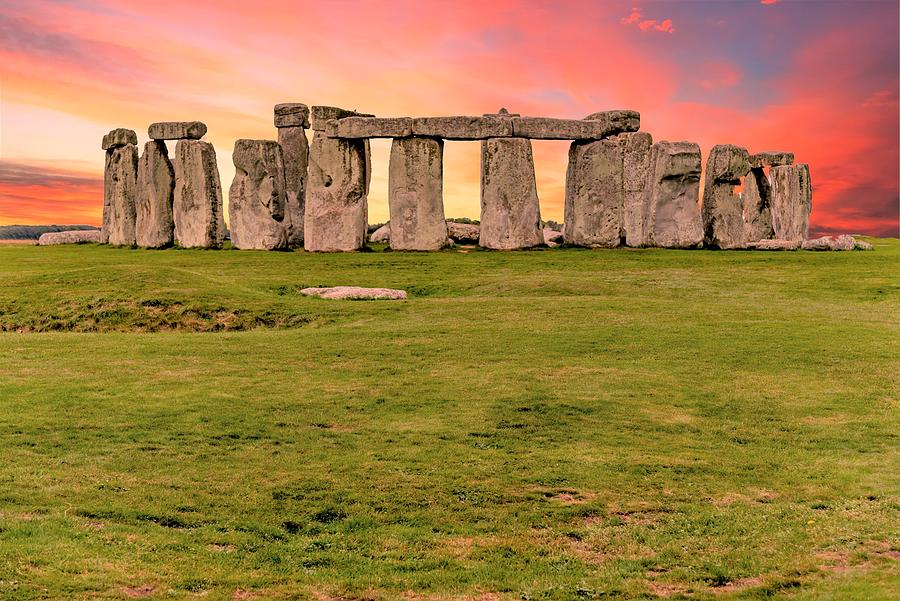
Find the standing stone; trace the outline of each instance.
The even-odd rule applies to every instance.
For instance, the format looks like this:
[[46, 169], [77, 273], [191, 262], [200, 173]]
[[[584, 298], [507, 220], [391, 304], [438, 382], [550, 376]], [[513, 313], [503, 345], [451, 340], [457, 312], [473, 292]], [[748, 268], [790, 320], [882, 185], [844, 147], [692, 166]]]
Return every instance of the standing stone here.
[[448, 232], [444, 214], [442, 194], [442, 175], [443, 141], [439, 139], [406, 137], [393, 139], [391, 150], [389, 172], [390, 246], [396, 250], [439, 250], [448, 244]]
[[615, 137], [591, 142], [573, 142], [570, 147], [567, 173], [564, 215], [564, 239], [567, 244], [588, 247], [615, 247], [620, 244], [623, 233], [624, 186], [623, 161], [623, 141]]
[[481, 210], [480, 245], [486, 248], [507, 250], [533, 247], [543, 244], [539, 203], [537, 192], [531, 141], [523, 138], [495, 138], [482, 141], [481, 166]]
[[679, 248], [696, 248], [703, 242], [703, 231], [699, 203], [699, 184], [701, 169], [701, 152], [697, 143], [659, 141], [651, 147], [649, 176], [645, 193], [645, 230], [648, 246]]
[[274, 250], [288, 248], [286, 228], [283, 223], [286, 203], [284, 166], [281, 146], [276, 141], [239, 139], [235, 143], [232, 156], [236, 171], [229, 193], [229, 218], [232, 246], [239, 249]]
[[220, 247], [225, 235], [222, 193], [215, 151], [211, 143], [200, 140], [179, 140], [176, 145], [173, 163], [175, 171], [175, 187], [173, 207], [175, 238], [178, 244], [183, 247], [212, 248]]
[[365, 245], [367, 230], [367, 195], [369, 175], [367, 141], [363, 139], [328, 138], [323, 131], [316, 130], [309, 153], [309, 173], [304, 222], [304, 245], [307, 251], [352, 251], [361, 249]]
[[117, 129], [104, 136], [102, 145], [105, 150], [104, 191], [103, 221], [101, 231], [100, 242], [113, 245], [130, 246], [135, 244], [136, 207], [138, 158], [138, 151], [136, 147], [136, 134], [131, 130]]
[[745, 238], [748, 243], [774, 238], [774, 232], [772, 227], [771, 206], [771, 187], [769, 179], [763, 168], [751, 168], [750, 174], [745, 178], [743, 191], [741, 196]]
[[162, 248], [172, 245], [174, 238], [173, 204], [175, 180], [174, 169], [168, 156], [167, 148], [164, 142], [152, 140], [146, 143], [138, 167], [137, 178], [138, 184], [136, 222], [136, 245], [149, 248]]
[[734, 186], [739, 185], [750, 169], [749, 154], [746, 149], [733, 145], [716, 145], [711, 150], [708, 158], [702, 210], [705, 246], [724, 249], [740, 248], [745, 246], [745, 237], [741, 196], [734, 193]]
[[623, 224], [626, 244], [633, 247], [640, 246], [646, 243], [646, 236], [644, 230], [644, 194], [648, 179], [650, 163], [650, 152], [652, 145], [652, 137], [648, 132], [622, 133], [618, 137], [623, 140], [623, 165], [624, 197]]
[[812, 205], [812, 193], [808, 164], [789, 165], [775, 166], [771, 168], [770, 173], [772, 187], [771, 208], [773, 229], [775, 238], [785, 240], [802, 241], [808, 238], [809, 216]]
[[275, 105], [275, 124], [278, 130], [278, 142], [281, 146], [283, 154], [286, 198], [284, 222], [289, 246], [295, 248], [303, 246], [304, 236], [304, 219], [309, 159], [309, 146], [305, 130], [309, 125], [309, 110], [306, 105], [298, 103], [287, 103]]

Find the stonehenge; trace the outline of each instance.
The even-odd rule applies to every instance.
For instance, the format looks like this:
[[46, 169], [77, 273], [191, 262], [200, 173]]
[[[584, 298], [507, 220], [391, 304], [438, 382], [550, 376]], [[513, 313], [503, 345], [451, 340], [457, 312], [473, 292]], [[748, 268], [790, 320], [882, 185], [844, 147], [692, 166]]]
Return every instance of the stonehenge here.
[[[808, 164], [794, 164], [794, 153], [780, 151], [750, 152], [736, 144], [716, 144], [707, 156], [702, 203], [700, 189], [702, 155], [698, 143], [658, 140], [640, 129], [640, 113], [630, 110], [609, 110], [574, 119], [523, 116], [506, 110], [475, 116], [380, 117], [344, 108], [290, 102], [274, 105], [275, 140], [236, 140], [232, 157], [236, 172], [229, 190], [228, 206], [231, 247], [238, 249], [278, 250], [295, 248], [313, 252], [342, 252], [363, 250], [367, 242], [369, 186], [372, 172], [370, 138], [392, 139], [387, 183], [390, 220], [373, 238], [399, 251], [436, 251], [460, 241], [499, 251], [566, 245], [594, 248], [635, 247], [746, 249], [800, 248], [808, 236], [812, 194]], [[134, 130], [116, 128], [102, 137], [105, 159], [102, 243], [121, 246], [220, 248], [226, 236], [222, 191], [214, 147], [203, 139], [208, 126], [198, 121], [152, 123], [140, 158]], [[445, 140], [479, 141], [481, 145], [480, 225], [447, 222], [443, 204], [443, 153]], [[570, 140], [562, 232], [542, 226], [531, 140]], [[165, 145], [175, 139], [174, 153]]]

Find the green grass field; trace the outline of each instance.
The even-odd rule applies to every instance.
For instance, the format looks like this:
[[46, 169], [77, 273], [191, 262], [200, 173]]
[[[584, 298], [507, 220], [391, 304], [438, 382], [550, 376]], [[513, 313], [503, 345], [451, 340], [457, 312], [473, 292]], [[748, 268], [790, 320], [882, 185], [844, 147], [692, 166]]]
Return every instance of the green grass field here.
[[[487, 601], [522, 599], [886, 599], [898, 597], [900, 575], [900, 240], [874, 240], [875, 252], [726, 252], [646, 250], [313, 254], [224, 251], [146, 251], [99, 247], [0, 247], [0, 599], [469, 599]], [[301, 287], [346, 284], [408, 289], [409, 301], [331, 301], [298, 295]]]

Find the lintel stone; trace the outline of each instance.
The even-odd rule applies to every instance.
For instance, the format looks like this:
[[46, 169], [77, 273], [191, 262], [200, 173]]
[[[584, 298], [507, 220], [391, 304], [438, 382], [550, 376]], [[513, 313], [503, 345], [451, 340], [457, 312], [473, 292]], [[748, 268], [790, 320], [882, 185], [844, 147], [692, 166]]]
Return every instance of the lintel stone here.
[[162, 122], [152, 123], [148, 129], [148, 135], [150, 139], [156, 140], [200, 139], [207, 133], [207, 127], [204, 123], [197, 121], [190, 122]]
[[310, 128], [309, 117], [310, 113], [308, 105], [300, 103], [281, 103], [274, 106], [274, 124], [276, 128], [291, 127], [295, 127]]
[[122, 128], [117, 128], [104, 135], [101, 144], [103, 150], [109, 150], [118, 147], [124, 146], [128, 144], [137, 145], [137, 139], [136, 134], [133, 130]]

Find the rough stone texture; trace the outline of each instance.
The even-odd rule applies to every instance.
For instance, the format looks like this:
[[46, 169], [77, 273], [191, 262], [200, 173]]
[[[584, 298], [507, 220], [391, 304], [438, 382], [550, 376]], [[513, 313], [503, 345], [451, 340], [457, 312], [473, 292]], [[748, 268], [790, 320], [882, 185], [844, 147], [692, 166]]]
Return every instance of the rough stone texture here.
[[769, 166], [789, 165], [794, 163], [794, 153], [783, 151], [765, 151], [750, 155], [749, 160], [751, 168], [761, 168]]
[[801, 246], [803, 250], [828, 251], [847, 251], [856, 249], [859, 246], [866, 250], [871, 250], [871, 244], [867, 249], [860, 243], [863, 241], [856, 241], [852, 236], [844, 234], [837, 237], [825, 236], [818, 238], [803, 241]]
[[207, 132], [207, 127], [204, 123], [197, 121], [190, 122], [160, 122], [151, 124], [148, 129], [148, 136], [154, 140], [201, 139]]
[[325, 131], [327, 126], [327, 122], [334, 119], [343, 119], [349, 117], [374, 117], [370, 114], [359, 113], [355, 111], [335, 107], [325, 106], [311, 106], [310, 120], [311, 129], [315, 131]]
[[447, 220], [448, 236], [453, 242], [460, 244], [478, 244], [480, 237], [480, 229], [479, 225], [471, 224], [459, 223]]
[[103, 150], [109, 150], [113, 148], [129, 144], [136, 145], [137, 141], [136, 133], [131, 129], [118, 128], [111, 131], [103, 136], [101, 146]]
[[174, 241], [174, 229], [173, 206], [175, 179], [174, 167], [169, 159], [165, 142], [151, 140], [145, 144], [143, 153], [139, 162], [137, 176], [138, 185], [136, 215], [136, 244], [143, 247], [154, 248], [162, 248], [172, 245]]
[[404, 290], [384, 288], [369, 288], [349, 286], [336, 286], [338, 287], [318, 288], [305, 288], [301, 290], [301, 294], [309, 296], [317, 296], [324, 299], [375, 300], [403, 300], [407, 298], [407, 294]]
[[550, 247], [556, 247], [564, 241], [564, 236], [562, 232], [551, 229], [553, 228], [544, 227], [542, 230], [543, 239], [545, 244]]
[[369, 173], [367, 143], [363, 140], [329, 138], [322, 132], [316, 131], [310, 150], [310, 159], [304, 223], [304, 245], [307, 251], [351, 251], [361, 249], [366, 242], [367, 224], [367, 196]]
[[446, 246], [448, 242], [448, 231], [444, 215], [442, 191], [443, 161], [443, 141], [429, 138], [407, 138], [394, 138], [391, 149], [389, 172], [390, 245], [394, 250], [437, 250]]
[[773, 238], [774, 234], [771, 215], [771, 186], [768, 177], [763, 168], [753, 168], [745, 179], [741, 197], [745, 240], [751, 242]]
[[175, 187], [173, 209], [176, 242], [182, 247], [215, 248], [221, 246], [225, 233], [222, 193], [215, 151], [211, 143], [199, 140], [178, 140], [172, 160], [175, 171]]
[[645, 230], [648, 246], [683, 248], [696, 248], [703, 242], [703, 231], [699, 203], [699, 184], [701, 169], [701, 152], [697, 143], [659, 141], [651, 147], [649, 174], [645, 196]]
[[50, 245], [75, 244], [97, 242], [101, 241], [101, 230], [70, 230], [72, 231], [52, 232], [42, 233], [36, 244], [43, 246]]
[[616, 137], [603, 140], [590, 142], [574, 142], [570, 147], [567, 173], [564, 215], [564, 236], [567, 244], [590, 247], [619, 247], [623, 232], [624, 187], [623, 174], [623, 154], [621, 141]]
[[712, 148], [708, 157], [702, 211], [704, 234], [704, 242], [706, 246], [724, 249], [740, 248], [745, 246], [745, 236], [741, 197], [734, 193], [734, 189], [749, 172], [749, 154], [745, 148], [730, 145], [717, 145]]
[[283, 223], [286, 200], [285, 195], [285, 179], [281, 146], [276, 141], [238, 139], [235, 144], [232, 156], [236, 171], [229, 193], [229, 218], [232, 246], [239, 249], [274, 250], [288, 248], [287, 233]]
[[543, 244], [539, 203], [537, 194], [531, 140], [511, 138], [498, 138], [483, 141], [481, 157], [481, 205], [480, 246], [487, 248], [508, 250], [538, 246]]
[[640, 116], [638, 111], [609, 111], [591, 114], [583, 120], [573, 120], [537, 117], [515, 117], [511, 119], [513, 128], [513, 136], [534, 139], [547, 139], [598, 140], [620, 133], [637, 131], [640, 127]]
[[800, 248], [800, 241], [794, 241], [771, 239], [760, 239], [760, 240], [748, 242], [746, 246], [748, 249], [759, 250], [796, 250]]
[[390, 227], [390, 223], [386, 223], [386, 224], [380, 227], [373, 232], [369, 237], [370, 242], [386, 243], [390, 243], [390, 236], [391, 232]]
[[623, 144], [623, 171], [624, 191], [623, 226], [626, 245], [631, 246], [642, 246], [646, 241], [644, 230], [644, 194], [649, 174], [650, 160], [650, 150], [652, 146], [652, 136], [645, 132], [633, 132], [618, 135]]
[[499, 137], [509, 137], [513, 135], [512, 120], [505, 116], [485, 116], [479, 117], [471, 116], [429, 117], [413, 118], [413, 135], [454, 140], [478, 140]]
[[292, 127], [309, 128], [310, 124], [309, 119], [310, 111], [307, 105], [300, 103], [281, 103], [274, 106], [274, 124], [276, 128]]
[[389, 118], [359, 117], [348, 117], [328, 122], [325, 131], [329, 137], [350, 138], [399, 138], [411, 136], [413, 131], [413, 120], [407, 117]]
[[770, 180], [772, 187], [771, 208], [774, 237], [778, 239], [793, 240], [804, 240], [808, 238], [809, 216], [812, 205], [812, 192], [808, 165], [804, 164], [773, 166], [770, 171]]
[[103, 218], [101, 233], [101, 242], [113, 245], [123, 245], [130, 246], [135, 244], [138, 150], [134, 144], [127, 144], [123, 146], [116, 146], [106, 151], [104, 178], [104, 195]]
[[278, 127], [278, 142], [282, 149], [284, 166], [286, 203], [284, 211], [285, 215], [283, 221], [286, 231], [288, 245], [293, 248], [298, 248], [303, 245], [304, 237], [304, 219], [309, 159], [309, 145], [305, 131], [302, 127]]

